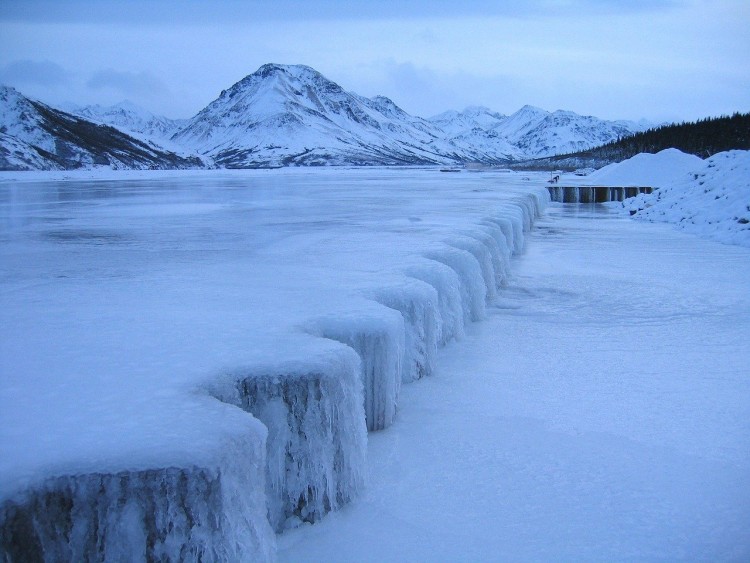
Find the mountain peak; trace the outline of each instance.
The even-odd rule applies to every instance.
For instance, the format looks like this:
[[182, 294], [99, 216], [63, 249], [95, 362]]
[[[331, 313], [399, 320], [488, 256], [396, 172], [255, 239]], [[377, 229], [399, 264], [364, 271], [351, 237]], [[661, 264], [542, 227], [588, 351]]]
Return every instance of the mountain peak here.
[[541, 114], [545, 115], [549, 113], [549, 112], [539, 107], [527, 104], [518, 110], [515, 114]]
[[281, 73], [300, 78], [304, 74], [314, 75], [313, 76], [321, 74], [309, 66], [299, 64], [291, 65], [272, 63], [267, 63], [262, 66], [250, 76], [255, 76], [263, 78]]

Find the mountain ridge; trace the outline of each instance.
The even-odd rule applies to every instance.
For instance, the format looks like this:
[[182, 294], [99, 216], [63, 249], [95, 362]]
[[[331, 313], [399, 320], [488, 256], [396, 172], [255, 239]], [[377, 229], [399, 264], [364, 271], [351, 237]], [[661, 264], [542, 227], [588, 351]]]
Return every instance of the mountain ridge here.
[[[386, 96], [365, 97], [346, 90], [311, 67], [268, 63], [233, 84], [190, 119], [172, 120], [152, 113], [127, 102], [108, 107], [94, 105], [74, 109], [75, 115], [50, 109], [91, 124], [85, 127], [108, 126], [136, 141], [138, 147], [170, 154], [189, 160], [199, 155], [207, 161], [229, 168], [275, 167], [297, 165], [458, 165], [469, 162], [499, 165], [592, 147], [638, 131], [643, 125], [625, 121], [613, 122], [560, 110], [553, 112], [527, 105], [508, 116], [482, 106], [470, 106], [461, 111], [450, 110], [427, 119], [409, 114]], [[33, 148], [41, 145], [26, 133], [14, 135], [14, 125], [2, 123], [0, 143], [1, 152], [13, 155], [27, 153], [25, 166], [32, 169], [47, 158]], [[101, 157], [96, 163], [92, 160], [57, 165], [99, 166], [106, 165]], [[114, 159], [112, 167], [123, 167], [129, 164]], [[169, 158], [157, 166], [171, 166]]]
[[137, 139], [112, 126], [94, 123], [83, 118], [55, 109], [40, 102], [25, 97], [12, 87], [0, 85], [0, 170], [65, 170], [106, 166], [116, 169], [187, 168], [202, 168], [207, 165], [197, 156], [185, 157], [164, 149], [153, 143]]

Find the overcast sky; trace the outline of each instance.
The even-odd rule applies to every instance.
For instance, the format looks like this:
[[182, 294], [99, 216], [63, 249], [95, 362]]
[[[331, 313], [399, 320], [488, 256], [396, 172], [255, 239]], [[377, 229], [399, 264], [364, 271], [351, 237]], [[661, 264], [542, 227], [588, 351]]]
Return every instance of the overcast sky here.
[[609, 119], [689, 120], [750, 109], [750, 0], [498, 0], [492, 1], [392, 0], [256, 0], [237, 1], [155, 0], [0, 0], [0, 81], [51, 105], [98, 103], [108, 105], [126, 99], [169, 117], [191, 117], [224, 90], [266, 62], [310, 65], [347, 90], [368, 96], [385, 94], [410, 113], [427, 117], [446, 110], [481, 104], [508, 115], [528, 103], [548, 110], [565, 109]]

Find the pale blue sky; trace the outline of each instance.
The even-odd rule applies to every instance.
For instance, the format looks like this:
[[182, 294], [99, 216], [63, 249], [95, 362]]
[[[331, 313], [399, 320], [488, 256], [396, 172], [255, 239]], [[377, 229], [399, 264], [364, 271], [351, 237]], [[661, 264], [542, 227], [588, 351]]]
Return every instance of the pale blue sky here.
[[3, 0], [0, 4], [0, 80], [52, 105], [66, 102], [111, 104], [126, 99], [171, 117], [190, 117], [215, 98], [221, 91], [267, 62], [310, 65], [346, 89], [364, 95], [385, 94], [410, 113], [425, 116], [470, 105], [485, 105], [506, 115], [529, 103], [549, 110], [564, 109], [611, 119], [682, 120], [750, 110], [750, 3], [746, 0], [668, 0], [660, 1], [570, 0], [449, 2], [436, 0], [362, 2], [279, 0], [209, 2], [181, 1]]

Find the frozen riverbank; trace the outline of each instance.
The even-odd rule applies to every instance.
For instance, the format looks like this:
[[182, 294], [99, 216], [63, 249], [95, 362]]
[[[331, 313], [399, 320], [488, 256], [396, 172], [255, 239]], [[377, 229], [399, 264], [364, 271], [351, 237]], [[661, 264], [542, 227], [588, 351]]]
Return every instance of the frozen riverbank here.
[[750, 253], [747, 249], [705, 241], [661, 225], [651, 225], [612, 215], [580, 213], [579, 208], [554, 206], [532, 235], [527, 253], [514, 264], [514, 278], [485, 323], [473, 326], [464, 342], [441, 351], [438, 374], [404, 389], [403, 406], [395, 426], [369, 440], [370, 485], [363, 500], [317, 525], [298, 529], [281, 537], [281, 558], [288, 561], [671, 560], [745, 561], [750, 557], [750, 438]]

